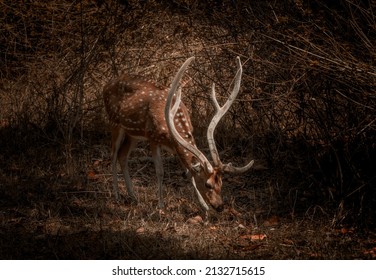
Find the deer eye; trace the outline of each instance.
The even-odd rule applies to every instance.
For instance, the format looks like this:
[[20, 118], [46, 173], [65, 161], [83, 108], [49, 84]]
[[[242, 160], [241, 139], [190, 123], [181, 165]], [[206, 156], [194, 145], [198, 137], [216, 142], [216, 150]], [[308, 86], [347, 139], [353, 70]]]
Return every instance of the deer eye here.
[[197, 164], [192, 165], [192, 169], [196, 172], [199, 173], [201, 170], [201, 166], [198, 162]]

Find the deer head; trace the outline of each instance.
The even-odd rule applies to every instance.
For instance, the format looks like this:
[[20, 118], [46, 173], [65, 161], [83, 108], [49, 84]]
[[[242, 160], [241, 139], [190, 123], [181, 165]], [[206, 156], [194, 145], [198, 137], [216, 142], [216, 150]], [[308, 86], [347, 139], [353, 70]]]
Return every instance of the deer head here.
[[[216, 211], [223, 211], [223, 202], [221, 194], [222, 182], [222, 176], [225, 172], [232, 173], [241, 173], [245, 172], [251, 168], [254, 162], [253, 160], [243, 167], [234, 167], [231, 163], [225, 164], [221, 162], [214, 138], [214, 132], [217, 125], [220, 120], [226, 113], [236, 98], [239, 92], [242, 73], [242, 67], [239, 56], [237, 59], [238, 70], [235, 79], [234, 87], [228, 99], [224, 105], [220, 106], [216, 98], [215, 87], [214, 82], [212, 86], [211, 99], [215, 110], [215, 114], [210, 123], [207, 132], [207, 138], [211, 156], [213, 160], [213, 165], [205, 156], [191, 141], [187, 141], [177, 130], [174, 120], [181, 101], [181, 88], [178, 88], [183, 75], [188, 66], [195, 58], [191, 57], [182, 65], [175, 77], [169, 90], [164, 113], [168, 128], [173, 139], [176, 143], [194, 155], [187, 167], [192, 175], [192, 183], [198, 196], [200, 203], [205, 210], [209, 209], [208, 204], [212, 206]], [[175, 98], [173, 107], [172, 103]]]

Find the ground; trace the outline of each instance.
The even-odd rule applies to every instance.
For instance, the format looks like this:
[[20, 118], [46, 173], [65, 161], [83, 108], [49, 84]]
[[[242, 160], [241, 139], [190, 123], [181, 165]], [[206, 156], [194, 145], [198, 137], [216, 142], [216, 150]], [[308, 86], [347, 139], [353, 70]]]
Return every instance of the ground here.
[[68, 164], [64, 154], [59, 155], [57, 149], [49, 148], [31, 149], [30, 153], [1, 159], [3, 166], [0, 177], [0, 259], [7, 259], [374, 259], [376, 255], [376, 233], [349, 227], [333, 227], [331, 214], [321, 207], [309, 207], [304, 212], [294, 208], [286, 209], [273, 182], [270, 170], [254, 171], [242, 176], [225, 176], [223, 193], [227, 208], [221, 213], [211, 212], [208, 219], [204, 219], [188, 180], [182, 177], [182, 172], [176, 159], [168, 154], [164, 158], [166, 174], [164, 182], [166, 186], [165, 198], [166, 208], [162, 210], [157, 208], [158, 201], [154, 168], [149, 155], [143, 147], [136, 150], [131, 161], [132, 176], [139, 201], [137, 205], [128, 201], [124, 185], [121, 179], [122, 199], [117, 203], [111, 193], [112, 185], [109, 147], [103, 144], [89, 146], [74, 153]]

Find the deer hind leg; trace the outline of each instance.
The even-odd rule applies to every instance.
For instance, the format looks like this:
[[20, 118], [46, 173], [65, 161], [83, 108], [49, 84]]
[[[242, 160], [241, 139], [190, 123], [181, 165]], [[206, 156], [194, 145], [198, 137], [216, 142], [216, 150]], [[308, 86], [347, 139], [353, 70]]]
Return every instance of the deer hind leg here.
[[161, 154], [161, 148], [159, 145], [151, 144], [151, 147], [153, 160], [155, 167], [156, 172], [158, 189], [159, 201], [158, 207], [161, 209], [164, 208], [163, 193], [163, 182], [164, 172], [162, 159]]
[[137, 198], [134, 191], [132, 182], [129, 173], [129, 169], [128, 164], [129, 156], [130, 154], [137, 144], [137, 140], [127, 135], [125, 135], [121, 146], [119, 150], [118, 151], [118, 159], [120, 163], [122, 171], [124, 177], [125, 185], [127, 189], [128, 194], [133, 201], [137, 203]]
[[118, 179], [117, 170], [117, 166], [118, 152], [124, 141], [125, 135], [125, 130], [120, 127], [115, 127], [112, 131], [112, 166], [113, 186], [113, 190], [116, 200], [119, 200]]

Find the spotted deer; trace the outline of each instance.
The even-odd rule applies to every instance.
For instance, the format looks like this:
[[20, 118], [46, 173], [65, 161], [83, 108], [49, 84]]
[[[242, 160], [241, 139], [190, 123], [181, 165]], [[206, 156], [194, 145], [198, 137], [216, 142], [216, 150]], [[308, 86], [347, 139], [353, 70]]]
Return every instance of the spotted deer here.
[[239, 91], [242, 73], [242, 66], [238, 56], [237, 60], [238, 70], [236, 75], [234, 87], [230, 96], [224, 105], [220, 106], [216, 98], [215, 87], [213, 83], [211, 97], [215, 110], [215, 114], [209, 125], [207, 132], [207, 138], [213, 163], [213, 165], [197, 147], [193, 135], [193, 129], [188, 111], [181, 99], [181, 89], [179, 85], [185, 71], [194, 58], [187, 59], [175, 76], [170, 88], [162, 87], [139, 77], [126, 75], [112, 81], [104, 87], [103, 94], [105, 107], [112, 127], [112, 161], [113, 189], [116, 199], [119, 199], [117, 168], [117, 160], [120, 163], [128, 194], [133, 200], [137, 201], [128, 169], [128, 159], [131, 152], [139, 140], [149, 141], [152, 152], [152, 156], [156, 171], [159, 194], [159, 207], [164, 208], [163, 195], [163, 181], [164, 172], [161, 155], [162, 148], [178, 156], [182, 164], [189, 172], [194, 190], [202, 207], [206, 211], [210, 210], [208, 204], [219, 212], [223, 210], [224, 204], [221, 196], [222, 176], [225, 172], [234, 173], [243, 173], [250, 169], [254, 162], [253, 160], [243, 167], [235, 167], [230, 164], [223, 164], [220, 159], [214, 139], [214, 131], [219, 121], [228, 110], [234, 101]]

